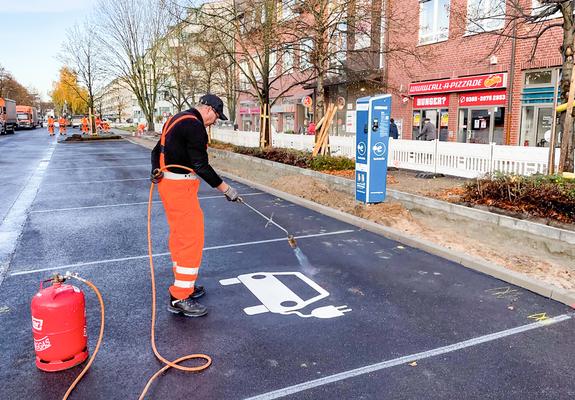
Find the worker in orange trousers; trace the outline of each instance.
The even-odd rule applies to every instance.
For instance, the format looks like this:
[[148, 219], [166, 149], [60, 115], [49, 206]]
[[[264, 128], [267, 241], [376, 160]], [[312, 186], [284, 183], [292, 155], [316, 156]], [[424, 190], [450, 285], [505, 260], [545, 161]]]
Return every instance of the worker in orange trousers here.
[[63, 115], [58, 119], [59, 127], [59, 134], [62, 135], [66, 135], [66, 126], [67, 122]]
[[85, 116], [84, 116], [81, 121], [81, 129], [83, 134], [87, 134], [89, 130], [88, 127], [88, 118]]
[[48, 131], [50, 135], [50, 136], [54, 136], [55, 132], [54, 134], [55, 122], [54, 117], [50, 116], [48, 118]]
[[[169, 245], [173, 265], [174, 283], [169, 287], [170, 297], [168, 311], [190, 317], [199, 317], [207, 314], [207, 308], [196, 300], [205, 294], [205, 289], [196, 283], [201, 262], [204, 243], [204, 220], [198, 197], [198, 191], [201, 178], [212, 187], [222, 192], [229, 201], [241, 200], [236, 190], [223, 181], [209, 164], [207, 149], [208, 139], [206, 128], [214, 124], [217, 119], [228, 120], [223, 111], [223, 101], [215, 95], [208, 94], [201, 97], [199, 106], [178, 114], [169, 119], [163, 127], [162, 135], [152, 152], [152, 182], [157, 183], [159, 192], [165, 211], [170, 230]], [[163, 171], [166, 166], [174, 164], [190, 168], [193, 172], [181, 168], [173, 167], [168, 171]]]

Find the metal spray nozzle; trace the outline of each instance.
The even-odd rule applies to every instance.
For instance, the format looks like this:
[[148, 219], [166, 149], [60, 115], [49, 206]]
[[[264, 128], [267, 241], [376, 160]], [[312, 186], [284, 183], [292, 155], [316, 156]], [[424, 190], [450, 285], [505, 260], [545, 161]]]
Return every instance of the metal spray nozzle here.
[[296, 249], [297, 247], [297, 243], [293, 235], [289, 234], [287, 239], [289, 244], [292, 249]]

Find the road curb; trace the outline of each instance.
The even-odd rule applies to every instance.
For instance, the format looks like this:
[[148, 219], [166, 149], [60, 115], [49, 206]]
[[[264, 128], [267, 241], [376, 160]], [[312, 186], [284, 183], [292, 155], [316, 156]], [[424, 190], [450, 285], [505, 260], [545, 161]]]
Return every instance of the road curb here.
[[539, 281], [523, 274], [452, 249], [446, 248], [425, 240], [411, 237], [395, 229], [380, 225], [376, 223], [314, 202], [249, 180], [224, 171], [218, 171], [222, 175], [233, 180], [250, 186], [275, 196], [325, 215], [402, 243], [459, 264], [465, 267], [496, 278], [575, 308], [575, 292], [567, 291]]

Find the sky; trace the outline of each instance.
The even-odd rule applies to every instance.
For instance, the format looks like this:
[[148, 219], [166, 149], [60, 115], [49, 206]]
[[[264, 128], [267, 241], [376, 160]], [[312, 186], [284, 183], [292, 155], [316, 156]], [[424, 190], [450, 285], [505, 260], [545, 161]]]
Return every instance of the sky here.
[[26, 87], [32, 87], [38, 90], [44, 101], [49, 99], [48, 92], [52, 90], [52, 83], [58, 79], [58, 72], [63, 63], [57, 58], [66, 37], [66, 30], [71, 28], [76, 24], [81, 25], [96, 6], [97, 0], [0, 0], [0, 18], [2, 29], [2, 49], [0, 53], [0, 64], [20, 83]]

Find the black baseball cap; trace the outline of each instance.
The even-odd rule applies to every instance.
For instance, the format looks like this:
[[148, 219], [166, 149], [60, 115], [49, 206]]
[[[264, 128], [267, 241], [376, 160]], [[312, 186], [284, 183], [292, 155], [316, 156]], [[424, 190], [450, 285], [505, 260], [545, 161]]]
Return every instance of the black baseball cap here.
[[218, 115], [219, 120], [228, 120], [228, 118], [224, 115], [223, 110], [223, 102], [220, 97], [217, 96], [213, 94], [204, 94], [200, 99], [200, 103], [206, 105], [210, 106], [215, 110]]

